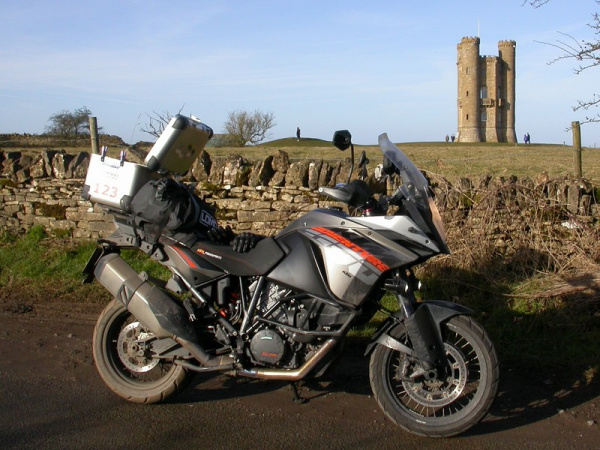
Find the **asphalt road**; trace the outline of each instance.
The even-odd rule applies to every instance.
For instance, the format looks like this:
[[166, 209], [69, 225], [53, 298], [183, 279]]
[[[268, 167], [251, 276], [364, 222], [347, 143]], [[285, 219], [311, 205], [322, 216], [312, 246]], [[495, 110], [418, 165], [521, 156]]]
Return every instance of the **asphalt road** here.
[[46, 315], [37, 311], [16, 311], [0, 313], [0, 449], [140, 449], [144, 448], [245, 449], [439, 449], [547, 448], [565, 449], [600, 448], [600, 393], [568, 390], [535, 382], [518, 381], [518, 376], [510, 371], [504, 372], [500, 395], [487, 418], [464, 435], [450, 439], [431, 439], [414, 436], [396, 427], [381, 412], [370, 393], [367, 362], [354, 353], [336, 369], [334, 380], [329, 383], [303, 387], [301, 394], [308, 400], [303, 403], [293, 402], [290, 388], [285, 382], [233, 379], [222, 375], [198, 376], [193, 384], [171, 402], [159, 405], [142, 405], [129, 403], [116, 396], [102, 383], [93, 366], [90, 348], [94, 317], [92, 313]]

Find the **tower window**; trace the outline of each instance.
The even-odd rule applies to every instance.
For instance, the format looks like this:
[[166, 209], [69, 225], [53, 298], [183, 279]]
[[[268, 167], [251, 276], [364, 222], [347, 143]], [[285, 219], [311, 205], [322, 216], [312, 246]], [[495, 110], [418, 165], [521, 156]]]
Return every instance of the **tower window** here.
[[487, 86], [482, 86], [480, 89], [480, 98], [487, 98], [488, 96], [488, 91]]
[[481, 115], [481, 122], [487, 122], [487, 112], [482, 112]]
[[468, 67], [466, 67], [465, 72], [467, 75], [470, 73], [470, 68]]

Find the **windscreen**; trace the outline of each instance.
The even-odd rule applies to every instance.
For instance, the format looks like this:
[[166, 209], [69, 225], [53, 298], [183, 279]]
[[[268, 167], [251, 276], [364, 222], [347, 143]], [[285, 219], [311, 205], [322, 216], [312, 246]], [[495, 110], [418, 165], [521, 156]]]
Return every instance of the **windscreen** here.
[[405, 187], [405, 194], [412, 200], [427, 208], [429, 195], [428, 191], [429, 187], [427, 180], [423, 175], [414, 165], [408, 157], [390, 141], [386, 133], [382, 133], [378, 138], [380, 147], [385, 156], [397, 167]]
[[409, 200], [418, 204], [422, 211], [428, 212], [427, 217], [423, 217], [433, 228], [441, 245], [447, 253], [449, 251], [446, 244], [446, 237], [445, 228], [438, 210], [430, 194], [429, 185], [426, 178], [423, 175], [406, 155], [390, 141], [386, 133], [382, 133], [378, 139], [381, 150], [384, 154], [394, 165], [399, 171], [403, 184], [400, 188], [403, 195]]

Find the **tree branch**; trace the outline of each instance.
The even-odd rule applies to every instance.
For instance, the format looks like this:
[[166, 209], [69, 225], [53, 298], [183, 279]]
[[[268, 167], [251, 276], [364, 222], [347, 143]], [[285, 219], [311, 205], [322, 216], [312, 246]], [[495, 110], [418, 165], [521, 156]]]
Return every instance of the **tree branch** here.
[[[559, 61], [567, 59], [573, 59], [579, 62], [573, 70], [576, 75], [580, 74], [586, 70], [595, 67], [600, 66], [600, 41], [596, 40], [579, 40], [569, 34], [558, 32], [566, 39], [558, 40], [554, 43], [535, 41], [535, 42], [557, 48], [563, 53], [547, 63], [553, 64]], [[593, 99], [586, 101], [578, 100], [577, 105], [573, 107], [573, 111], [585, 110], [586, 111], [593, 107], [597, 107], [600, 103], [600, 99], [597, 94], [593, 94]], [[597, 13], [592, 13], [593, 22], [588, 24], [596, 36], [600, 35], [600, 15]], [[549, 2], [551, 0], [525, 0], [523, 4], [528, 3], [534, 7], [539, 7]], [[595, 115], [587, 116], [582, 123], [600, 122], [600, 112]], [[600, 5], [600, 0], [596, 0], [596, 4]]]
[[[162, 133], [170, 121], [173, 116], [167, 110], [160, 114], [153, 110], [153, 116], [146, 114], [149, 119], [149, 121], [144, 127], [140, 128], [141, 131], [149, 134], [154, 136], [158, 138]], [[180, 114], [183, 109], [185, 105], [184, 104], [175, 115]]]

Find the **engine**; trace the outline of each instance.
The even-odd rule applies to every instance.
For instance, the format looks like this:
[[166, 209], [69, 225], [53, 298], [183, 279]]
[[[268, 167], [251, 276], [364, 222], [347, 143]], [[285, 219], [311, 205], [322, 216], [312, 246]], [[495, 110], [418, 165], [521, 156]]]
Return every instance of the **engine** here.
[[[301, 364], [306, 354], [315, 348], [319, 340], [317, 336], [306, 333], [313, 331], [330, 331], [343, 324], [348, 317], [348, 313], [307, 295], [299, 294], [270, 282], [268, 282], [264, 287], [258, 302], [256, 314], [260, 323], [250, 340], [250, 357], [257, 363], [269, 366], [279, 365], [287, 366]], [[256, 288], [256, 282], [250, 286], [251, 295]]]
[[280, 362], [285, 353], [285, 344], [282, 336], [272, 329], [263, 329], [255, 334], [251, 340], [250, 349], [252, 355], [258, 362], [269, 365], [274, 365]]
[[[264, 288], [259, 299], [257, 306], [257, 316], [265, 320], [263, 323], [252, 337], [250, 343], [250, 355], [256, 362], [270, 366], [277, 365], [289, 351], [285, 351], [291, 345], [283, 327], [275, 324], [288, 325], [294, 322], [288, 320], [294, 314], [293, 309], [295, 307], [281, 300], [289, 294], [289, 290], [284, 289], [272, 283], [268, 283]], [[257, 286], [255, 281], [250, 287], [250, 292], [253, 294]]]

